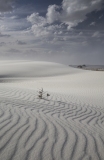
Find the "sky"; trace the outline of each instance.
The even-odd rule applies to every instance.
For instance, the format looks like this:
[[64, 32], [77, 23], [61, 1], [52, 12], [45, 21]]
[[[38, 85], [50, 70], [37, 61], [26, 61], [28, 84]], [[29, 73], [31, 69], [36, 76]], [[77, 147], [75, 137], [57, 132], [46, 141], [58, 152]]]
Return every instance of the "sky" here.
[[92, 65], [104, 65], [104, 0], [0, 0], [0, 59], [3, 60], [11, 59], [28, 60], [45, 61], [49, 61], [61, 63], [69, 65], [89, 64]]

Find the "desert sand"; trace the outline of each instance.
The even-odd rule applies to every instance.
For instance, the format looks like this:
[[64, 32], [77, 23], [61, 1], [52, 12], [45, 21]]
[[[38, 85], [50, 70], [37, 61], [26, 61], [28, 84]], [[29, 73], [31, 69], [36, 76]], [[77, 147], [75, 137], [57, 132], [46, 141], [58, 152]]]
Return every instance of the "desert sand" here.
[[[19, 61], [2, 61], [0, 64], [0, 160], [104, 160], [104, 72], [100, 71], [99, 72], [95, 71], [85, 70], [74, 68], [67, 66], [59, 64], [47, 62]], [[38, 92], [42, 87], [44, 91], [43, 99], [38, 98]], [[49, 93], [50, 97], [47, 97], [47, 93]]]

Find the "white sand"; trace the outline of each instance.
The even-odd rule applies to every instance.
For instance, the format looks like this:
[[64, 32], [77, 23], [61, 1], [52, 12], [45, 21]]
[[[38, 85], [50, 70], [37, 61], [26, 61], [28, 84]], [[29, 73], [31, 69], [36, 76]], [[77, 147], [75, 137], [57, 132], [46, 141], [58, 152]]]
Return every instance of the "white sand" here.
[[[104, 72], [89, 71], [78, 69], [73, 68], [59, 64], [53, 63], [42, 62], [20, 61], [9, 61], [0, 63], [0, 160], [104, 160]], [[37, 94], [37, 90], [42, 87], [43, 87], [45, 93], [43, 99], [38, 99]], [[46, 93], [50, 93], [50, 97], [46, 97]]]

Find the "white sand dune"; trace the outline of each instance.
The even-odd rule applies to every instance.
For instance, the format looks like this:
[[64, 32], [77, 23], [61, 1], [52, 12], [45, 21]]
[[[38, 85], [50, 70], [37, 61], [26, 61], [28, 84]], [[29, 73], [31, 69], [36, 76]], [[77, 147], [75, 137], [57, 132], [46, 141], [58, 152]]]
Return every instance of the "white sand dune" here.
[[[20, 61], [9, 61], [0, 63], [0, 160], [104, 160], [104, 72], [88, 71], [73, 68], [59, 64], [53, 63], [42, 62]], [[44, 94], [43, 99], [39, 99], [37, 91], [41, 86], [44, 90]], [[45, 96], [49, 92], [50, 97]]]

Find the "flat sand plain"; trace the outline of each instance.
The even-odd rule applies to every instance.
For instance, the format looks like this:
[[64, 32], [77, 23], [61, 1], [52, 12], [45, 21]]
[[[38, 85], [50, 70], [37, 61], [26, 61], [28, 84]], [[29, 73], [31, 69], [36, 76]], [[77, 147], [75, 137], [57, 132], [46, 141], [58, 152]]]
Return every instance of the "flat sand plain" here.
[[[17, 61], [4, 61], [0, 63], [0, 160], [104, 160], [104, 72], [88, 71], [74, 68], [59, 64], [47, 62]], [[43, 99], [38, 99], [38, 92], [42, 87], [44, 91]], [[51, 94], [47, 97], [47, 93]]]

